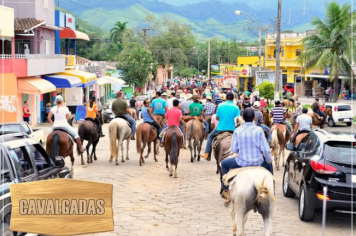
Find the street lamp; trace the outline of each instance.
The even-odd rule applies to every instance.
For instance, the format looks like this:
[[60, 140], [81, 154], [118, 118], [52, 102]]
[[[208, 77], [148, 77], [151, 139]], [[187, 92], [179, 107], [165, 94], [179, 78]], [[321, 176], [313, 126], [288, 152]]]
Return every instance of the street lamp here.
[[259, 71], [261, 71], [261, 30], [265, 31], [267, 30], [252, 17], [248, 14], [240, 11], [238, 10], [236, 10], [235, 13], [235, 15], [239, 16], [240, 15], [245, 15], [249, 17], [251, 19], [258, 25], [259, 25]]

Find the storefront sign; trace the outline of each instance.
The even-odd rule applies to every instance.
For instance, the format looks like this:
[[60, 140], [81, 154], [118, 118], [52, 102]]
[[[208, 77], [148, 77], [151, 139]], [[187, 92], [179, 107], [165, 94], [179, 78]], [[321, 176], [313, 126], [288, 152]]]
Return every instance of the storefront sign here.
[[218, 65], [211, 65], [211, 74], [220, 74], [220, 66]]
[[10, 229], [14, 231], [50, 235], [70, 235], [89, 234], [113, 231], [114, 229], [112, 204], [113, 194], [113, 185], [111, 184], [93, 182], [69, 179], [55, 179], [53, 180], [37, 181], [33, 182], [12, 184], [10, 186], [12, 206]]
[[229, 88], [237, 86], [237, 80], [238, 76], [224, 76], [224, 77], [223, 81], [222, 86], [226, 88]]
[[75, 19], [71, 14], [67, 13], [65, 13], [65, 27], [68, 28], [75, 29]]
[[240, 77], [251, 77], [251, 68], [246, 66], [232, 66], [230, 75], [236, 75]]

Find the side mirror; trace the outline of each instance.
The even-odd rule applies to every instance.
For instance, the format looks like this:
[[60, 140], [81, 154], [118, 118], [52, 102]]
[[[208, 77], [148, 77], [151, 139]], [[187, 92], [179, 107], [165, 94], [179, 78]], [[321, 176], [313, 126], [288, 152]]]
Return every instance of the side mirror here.
[[58, 168], [63, 168], [65, 166], [65, 162], [64, 158], [60, 156], [56, 156], [55, 159], [55, 167]]
[[295, 150], [294, 145], [294, 143], [288, 143], [287, 142], [286, 149], [290, 151], [294, 151]]

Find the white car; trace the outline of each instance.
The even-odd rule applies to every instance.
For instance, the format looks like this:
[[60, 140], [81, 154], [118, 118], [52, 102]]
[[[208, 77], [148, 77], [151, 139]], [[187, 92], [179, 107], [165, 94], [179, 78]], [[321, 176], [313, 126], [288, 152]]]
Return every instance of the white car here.
[[33, 129], [25, 122], [14, 122], [12, 123], [6, 123], [0, 124], [0, 133], [3, 132], [8, 132], [25, 133], [29, 135], [30, 137], [38, 142], [42, 145], [44, 145], [46, 141], [44, 131], [40, 129]]
[[349, 104], [335, 103], [325, 103], [325, 107], [328, 108], [330, 108], [331, 106], [332, 112], [332, 117], [328, 118], [328, 126], [332, 127], [336, 124], [334, 123], [345, 123], [348, 125], [346, 126], [351, 126], [353, 122], [354, 118], [353, 113]]

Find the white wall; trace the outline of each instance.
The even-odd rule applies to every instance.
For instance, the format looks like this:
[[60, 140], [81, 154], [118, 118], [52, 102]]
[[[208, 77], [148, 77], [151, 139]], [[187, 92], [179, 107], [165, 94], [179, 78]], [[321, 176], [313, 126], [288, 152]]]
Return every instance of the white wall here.
[[65, 89], [66, 93], [66, 106], [73, 106], [82, 105], [83, 92], [81, 87], [77, 87], [75, 88], [67, 88]]

